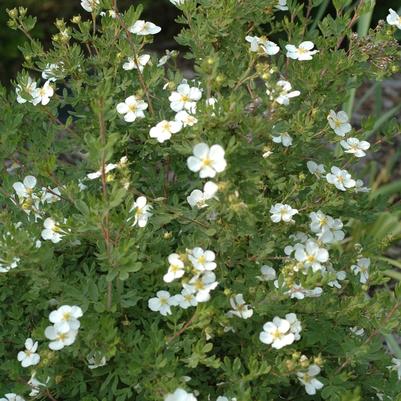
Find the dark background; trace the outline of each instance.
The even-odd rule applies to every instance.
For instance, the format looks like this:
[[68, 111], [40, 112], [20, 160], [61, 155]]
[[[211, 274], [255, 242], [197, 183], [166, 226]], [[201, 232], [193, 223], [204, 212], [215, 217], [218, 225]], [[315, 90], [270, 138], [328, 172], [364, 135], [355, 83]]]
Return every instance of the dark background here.
[[[68, 22], [72, 16], [79, 14], [85, 15], [87, 13], [80, 7], [80, 0], [0, 0], [0, 82], [4, 85], [8, 85], [11, 79], [15, 77], [17, 71], [20, 70], [22, 60], [19, 53], [18, 46], [25, 40], [21, 33], [11, 30], [7, 25], [8, 16], [6, 10], [14, 7], [21, 6], [27, 7], [30, 14], [38, 17], [38, 24], [33, 33], [34, 37], [42, 40], [48, 46], [51, 34], [56, 31], [54, 24], [56, 18], [63, 18]], [[167, 0], [119, 0], [119, 8], [122, 10], [128, 6], [142, 4], [145, 10], [144, 17], [161, 26], [163, 29], [156, 42], [156, 50], [173, 49], [175, 45], [173, 39], [175, 34], [181, 29], [174, 21], [179, 11]], [[375, 25], [379, 19], [385, 19], [389, 8], [393, 8], [396, 10], [401, 7], [401, 0], [377, 0], [374, 14], [372, 24]], [[326, 12], [333, 12], [330, 6]]]

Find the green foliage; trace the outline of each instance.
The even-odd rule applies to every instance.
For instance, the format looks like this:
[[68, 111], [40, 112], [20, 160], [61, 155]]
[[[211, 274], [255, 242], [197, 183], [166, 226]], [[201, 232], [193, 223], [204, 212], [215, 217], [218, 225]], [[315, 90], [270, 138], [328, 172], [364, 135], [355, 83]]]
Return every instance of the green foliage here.
[[[392, 352], [398, 353], [392, 333], [399, 333], [401, 313], [400, 286], [388, 286], [392, 269], [400, 263], [382, 255], [400, 236], [399, 209], [391, 204], [400, 182], [368, 194], [351, 188], [344, 192], [308, 171], [307, 161], [323, 163], [328, 173], [333, 165], [347, 169], [356, 177], [363, 178], [352, 154], [345, 153], [326, 119], [331, 110], [340, 111], [346, 92], [368, 78], [378, 80], [392, 75], [401, 52], [392, 27], [380, 23], [363, 38], [353, 35], [350, 22], [369, 11], [362, 7], [348, 8], [350, 1], [333, 1], [337, 14], [325, 16], [316, 26], [303, 2], [288, 1], [289, 11], [276, 10], [276, 0], [188, 0], [178, 7], [182, 12], [176, 21], [184, 27], [175, 40], [186, 49], [185, 58], [193, 62], [196, 79], [188, 84], [203, 91], [196, 108], [197, 123], [183, 129], [161, 144], [148, 134], [161, 121], [175, 120], [168, 96], [182, 83], [183, 73], [177, 65], [176, 53], [161, 67], [154, 53], [143, 70], [124, 70], [121, 65], [146, 53], [157, 36], [132, 34], [128, 29], [142, 16], [142, 6], [132, 7], [122, 14], [99, 16], [99, 9], [70, 21], [57, 20], [51, 48], [44, 47], [34, 35], [35, 18], [22, 9], [9, 10], [9, 26], [27, 37], [20, 49], [25, 61], [11, 92], [0, 89], [1, 224], [0, 267], [10, 271], [0, 273], [0, 351], [4, 358], [0, 368], [0, 394], [13, 392], [28, 397], [30, 374], [47, 385], [39, 387], [39, 396], [53, 400], [117, 401], [156, 401], [182, 387], [202, 401], [225, 395], [240, 400], [308, 400], [351, 401], [383, 399], [398, 400], [401, 384], [392, 366]], [[199, 247], [215, 252], [217, 285], [209, 300], [187, 309], [173, 305], [167, 317], [150, 309], [148, 302], [161, 289], [177, 295], [197, 268], [190, 263], [190, 250]], [[217, 195], [207, 200], [207, 208], [189, 207], [187, 197], [206, 183], [186, 165], [195, 145], [202, 143], [224, 147], [227, 166], [213, 179], [218, 185]], [[49, 313], [64, 305], [78, 305], [83, 311], [75, 343], [56, 351], [48, 348]], [[265, 323], [294, 312], [302, 325], [301, 338], [278, 350], [259, 340]], [[250, 51], [246, 36], [267, 36], [281, 47], [312, 40], [319, 52], [309, 61], [289, 60], [284, 50], [273, 56]], [[330, 261], [321, 269], [310, 269], [283, 248], [301, 241], [299, 231], [309, 235], [320, 247], [329, 249]], [[318, 211], [342, 220], [346, 239], [327, 244], [311, 231], [309, 214]], [[369, 118], [352, 134], [364, 139], [379, 133], [382, 143], [391, 143], [400, 126], [394, 121]], [[126, 122], [115, 107], [133, 94], [148, 104], [144, 118]], [[24, 369], [16, 358], [28, 336], [39, 342], [40, 364]], [[318, 379], [325, 386], [313, 396], [307, 394], [296, 373], [305, 373], [311, 365], [321, 368]], [[162, 280], [174, 252], [185, 262], [186, 276], [170, 283]], [[231, 297], [241, 293], [254, 314], [247, 320], [229, 314]], [[298, 211], [291, 222], [272, 222], [270, 209], [278, 203], [289, 204]], [[301, 94], [282, 106], [274, 95], [279, 80], [287, 80]], [[44, 95], [32, 89], [31, 77], [43, 90], [42, 72], [52, 66], [54, 92], [46, 104]], [[28, 176], [36, 176], [37, 186], [20, 196], [12, 185]], [[351, 269], [363, 257], [372, 260], [366, 281]], [[323, 287], [320, 297], [290, 298], [298, 285], [310, 292]], [[277, 282], [261, 280], [260, 266], [271, 265], [277, 273]], [[148, 223], [141, 227], [137, 220], [147, 214], [144, 206], [137, 206], [144, 195], [152, 208]], [[286, 132], [294, 142], [287, 148], [272, 138]], [[52, 232], [53, 242], [48, 238], [43, 225], [48, 217], [57, 223]], [[331, 285], [341, 270], [347, 274], [339, 286]], [[115, 2], [104, 0], [101, 8], [110, 9]], [[323, 5], [323, 1], [312, 1], [311, 9]], [[361, 335], [352, 334], [355, 327], [365, 330]], [[90, 370], [88, 359], [100, 366]], [[216, 98], [214, 105], [205, 99]], [[377, 143], [369, 151], [378, 151]]]

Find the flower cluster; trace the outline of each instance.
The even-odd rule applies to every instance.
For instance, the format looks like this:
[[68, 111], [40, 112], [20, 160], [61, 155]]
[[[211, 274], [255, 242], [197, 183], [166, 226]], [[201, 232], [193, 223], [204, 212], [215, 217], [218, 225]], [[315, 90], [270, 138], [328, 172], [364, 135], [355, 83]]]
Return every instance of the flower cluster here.
[[79, 318], [83, 316], [82, 308], [75, 306], [63, 305], [56, 310], [51, 312], [49, 316], [49, 321], [54, 324], [45, 328], [45, 335], [50, 341], [49, 348], [53, 350], [61, 350], [66, 346], [70, 346], [75, 342], [80, 324]]

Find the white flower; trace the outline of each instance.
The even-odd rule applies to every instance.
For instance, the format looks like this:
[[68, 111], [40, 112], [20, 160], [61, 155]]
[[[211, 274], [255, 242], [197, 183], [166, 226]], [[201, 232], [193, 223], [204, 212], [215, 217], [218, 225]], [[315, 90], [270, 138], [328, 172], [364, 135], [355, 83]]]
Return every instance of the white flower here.
[[24, 398], [14, 393], [9, 393], [5, 394], [4, 398], [0, 398], [0, 401], [25, 401]]
[[191, 393], [188, 393], [184, 390], [180, 388], [177, 388], [174, 393], [170, 394], [167, 394], [164, 399], [164, 401], [197, 401], [196, 397]]
[[[104, 171], [106, 175], [107, 174], [111, 171], [119, 167], [119, 165], [118, 164], [110, 163], [104, 167]], [[87, 178], [91, 180], [99, 178], [102, 174], [102, 170], [100, 169], [98, 171], [91, 173], [89, 173], [87, 174]]]
[[298, 214], [298, 209], [294, 209], [290, 206], [291, 205], [278, 203], [271, 207], [270, 211], [271, 215], [271, 220], [275, 223], [277, 223], [281, 221], [286, 222], [291, 222], [293, 221], [292, 217], [297, 214]]
[[336, 188], [342, 191], [345, 191], [350, 188], [355, 187], [356, 183], [354, 179], [352, 179], [352, 177], [348, 172], [347, 170], [342, 170], [339, 168], [335, 166], [334, 165], [331, 169], [331, 173], [326, 174], [326, 178], [327, 182], [336, 186]]
[[40, 360], [40, 354], [36, 353], [38, 346], [38, 342], [33, 342], [32, 338], [28, 338], [25, 342], [25, 346], [26, 350], [24, 351], [20, 351], [18, 354], [17, 358], [21, 363], [22, 367], [26, 367], [33, 366], [38, 364]]
[[42, 387], [46, 388], [48, 383], [50, 379], [48, 376], [46, 383], [46, 384], [41, 382], [37, 379], [36, 378], [36, 374], [34, 371], [31, 376], [31, 377], [27, 383], [28, 385], [31, 389], [31, 391], [29, 395], [31, 397], [36, 397], [40, 392], [40, 387]]
[[295, 335], [290, 331], [291, 326], [289, 321], [285, 319], [282, 319], [276, 316], [272, 322], [268, 322], [264, 324], [263, 329], [259, 337], [260, 341], [271, 346], [276, 349], [280, 349], [288, 345], [292, 344], [295, 340]]
[[329, 258], [329, 252], [324, 248], [320, 248], [317, 242], [313, 240], [308, 240], [305, 245], [303, 244], [297, 244], [295, 247], [295, 253], [294, 255], [296, 260], [303, 263], [306, 268], [311, 267], [314, 272], [324, 269], [321, 264], [327, 262]]
[[277, 274], [274, 268], [270, 266], [266, 265], [262, 265], [260, 269], [262, 276], [258, 277], [260, 281], [272, 281], [276, 279], [277, 275]]
[[62, 229], [60, 227], [52, 218], [46, 218], [43, 224], [44, 228], [41, 233], [42, 238], [45, 240], [49, 240], [53, 242], [53, 243], [57, 243], [61, 241], [63, 236], [67, 233]]
[[218, 283], [216, 280], [216, 277], [214, 273], [210, 271], [205, 271], [203, 274], [194, 276], [188, 283], [184, 283], [183, 286], [184, 288], [195, 295], [197, 302], [207, 302], [210, 298], [210, 292], [217, 287]]
[[17, 182], [13, 184], [13, 187], [19, 198], [28, 198], [32, 196], [34, 188], [35, 188], [37, 181], [35, 177], [33, 176], [26, 176], [23, 181], [21, 184], [21, 182]]
[[177, 305], [177, 301], [175, 297], [171, 297], [169, 292], [167, 291], [161, 290], [156, 293], [156, 297], [152, 298], [148, 300], [148, 306], [152, 311], [157, 312], [164, 316], [170, 315], [172, 314], [171, 310], [171, 306], [175, 306]]
[[197, 189], [193, 190], [187, 198], [188, 203], [192, 207], [203, 208], [208, 206], [206, 202], [208, 200], [214, 198], [218, 190], [218, 185], [211, 181], [207, 181], [204, 186], [203, 191]]
[[58, 330], [53, 326], [48, 326], [45, 330], [45, 336], [51, 341], [49, 344], [49, 348], [53, 350], [61, 350], [66, 346], [70, 346], [75, 342], [77, 334], [77, 330], [71, 330], [67, 332], [63, 332]]
[[181, 292], [181, 294], [179, 294], [175, 295], [175, 298], [178, 304], [178, 306], [182, 308], [182, 309], [186, 309], [190, 307], [191, 306], [196, 306], [198, 303], [194, 294], [194, 292], [184, 288]]
[[396, 26], [399, 29], [401, 29], [401, 16], [399, 16], [397, 12], [396, 13], [393, 9], [389, 9], [389, 14], [386, 19], [389, 24], [392, 25]]
[[89, 369], [93, 370], [106, 365], [107, 361], [106, 357], [99, 352], [97, 351], [87, 356], [88, 366]]
[[171, 138], [172, 134], [178, 133], [182, 128], [182, 123], [178, 121], [170, 121], [164, 120], [160, 122], [156, 125], [157, 126], [151, 128], [149, 133], [151, 138], [156, 138], [158, 142], [162, 143], [167, 140]]
[[290, 323], [290, 330], [294, 335], [295, 342], [296, 341], [300, 340], [301, 337], [300, 334], [302, 330], [302, 326], [295, 313], [290, 313], [285, 315], [285, 319]]
[[391, 370], [396, 371], [398, 376], [398, 380], [401, 380], [401, 359], [396, 358], [392, 358], [392, 361], [393, 365], [388, 367]]
[[300, 91], [292, 91], [292, 85], [287, 81], [283, 80], [279, 80], [276, 85], [276, 88], [272, 88], [268, 87], [265, 93], [270, 96], [270, 100], [274, 100], [278, 103], [282, 105], [288, 105], [291, 98], [296, 97], [300, 95]]
[[56, 63], [48, 64], [45, 67], [45, 68], [42, 73], [42, 78], [51, 82], [55, 82], [58, 78], [60, 78], [63, 72], [63, 68], [64, 64], [63, 62], [58, 62], [60, 63]]
[[82, 0], [81, 3], [82, 8], [86, 11], [88, 12], [92, 12], [99, 6], [100, 2], [99, 0]]
[[226, 313], [228, 317], [236, 316], [243, 319], [247, 319], [251, 317], [253, 314], [253, 310], [250, 305], [246, 304], [245, 302], [242, 294], [238, 294], [233, 297], [230, 297], [230, 304], [232, 308], [233, 309]]
[[343, 111], [339, 111], [337, 114], [334, 110], [331, 110], [327, 118], [329, 124], [336, 134], [342, 137], [346, 134], [352, 130], [352, 127], [350, 123], [349, 124], [349, 119], [347, 113]]
[[216, 174], [221, 172], [225, 170], [226, 166], [225, 153], [223, 148], [219, 145], [213, 145], [209, 148], [208, 144], [200, 143], [195, 145], [193, 149], [193, 156], [190, 156], [187, 160], [187, 165], [190, 170], [194, 172], [199, 172], [200, 178], [215, 177]]
[[82, 309], [78, 306], [63, 305], [56, 310], [52, 311], [49, 315], [49, 321], [54, 324], [55, 329], [60, 332], [64, 333], [73, 330], [78, 330], [80, 326], [79, 318], [83, 316]]
[[196, 247], [192, 249], [188, 255], [188, 259], [190, 260], [192, 264], [195, 269], [201, 272], [214, 270], [217, 266], [215, 262], [214, 263], [215, 257], [215, 252], [208, 250], [204, 250], [200, 247]]
[[356, 138], [349, 138], [340, 142], [341, 145], [344, 149], [345, 153], [349, 153], [353, 154], [357, 157], [362, 157], [366, 156], [365, 150], [369, 149], [370, 147], [370, 143], [366, 141], [360, 141]]
[[147, 22], [143, 20], [139, 20], [134, 23], [135, 24], [128, 29], [131, 33], [144, 36], [145, 35], [153, 35], [158, 33], [162, 30], [161, 29], [160, 27], [151, 22]]
[[216, 400], [217, 401], [237, 401], [237, 398], [229, 398], [225, 396], [218, 396]]
[[355, 275], [360, 274], [360, 283], [364, 284], [368, 281], [369, 277], [369, 272], [370, 262], [371, 264], [370, 258], [359, 258], [356, 265], [352, 265], [351, 268], [352, 271]]
[[320, 368], [316, 364], [311, 364], [306, 372], [297, 372], [298, 380], [305, 386], [305, 390], [307, 394], [311, 395], [315, 395], [316, 394], [316, 390], [320, 390], [323, 386], [324, 385], [320, 381], [315, 378], [320, 372]]
[[313, 42], [309, 41], [304, 41], [297, 47], [293, 45], [289, 44], [285, 46], [287, 52], [286, 56], [292, 59], [303, 61], [312, 60], [312, 56], [317, 53], [318, 53], [318, 50], [311, 50], [315, 47], [314, 46]]
[[[152, 215], [151, 210], [152, 210], [152, 206], [147, 204], [147, 200], [145, 196], [142, 196], [138, 197], [129, 211], [129, 213], [133, 212], [135, 209], [134, 221], [133, 226], [137, 225], [141, 228], [145, 227], [146, 226], [149, 219]], [[131, 217], [127, 220], [129, 221], [132, 217]]]
[[327, 283], [329, 287], [335, 287], [339, 289], [342, 288], [340, 282], [345, 280], [347, 275], [345, 271], [339, 271], [337, 272], [329, 265], [327, 269], [329, 273], [335, 273], [335, 279]]
[[[26, 83], [22, 88], [20, 84], [16, 86], [16, 91], [17, 99], [16, 99], [18, 103], [23, 104], [27, 102], [28, 101], [32, 103], [32, 98], [34, 91], [36, 91], [37, 87], [37, 83], [30, 77], [29, 76]], [[30, 99], [26, 99], [23, 95], [25, 94], [28, 95]]]
[[181, 278], [184, 274], [185, 272], [184, 267], [184, 262], [181, 260], [179, 255], [175, 253], [174, 253], [168, 256], [169, 267], [168, 272], [164, 275], [163, 280], [166, 282], [171, 282], [178, 278]]
[[274, 7], [277, 8], [279, 10], [284, 11], [288, 10], [287, 1], [288, 0], [278, 0], [278, 4]]
[[355, 327], [350, 327], [350, 331], [355, 335], [357, 336], [361, 336], [364, 335], [365, 331], [364, 329], [357, 326], [353, 326]]
[[253, 52], [257, 52], [259, 49], [260, 41], [261, 41], [259, 37], [255, 36], [246, 36], [245, 39], [249, 44], [250, 42], [250, 50]]
[[293, 139], [289, 134], [285, 132], [286, 133], [281, 133], [277, 136], [273, 136], [273, 142], [277, 143], [281, 143], [284, 147], [288, 147], [292, 145], [293, 141]]
[[363, 192], [365, 193], [370, 191], [370, 188], [364, 186], [364, 184], [362, 180], [358, 179], [356, 181], [355, 188], [355, 192]]
[[50, 204], [61, 200], [61, 193], [59, 189], [56, 187], [52, 189], [50, 188], [42, 187], [41, 203], [45, 203]]
[[279, 46], [275, 43], [266, 39], [262, 39], [259, 44], [262, 49], [266, 54], [271, 56], [277, 54], [280, 50]]
[[191, 126], [195, 125], [198, 121], [196, 117], [193, 116], [186, 111], [184, 110], [182, 110], [178, 112], [175, 117], [175, 120], [181, 122], [183, 125], [183, 127]]
[[160, 67], [166, 64], [168, 60], [172, 57], [177, 55], [177, 52], [173, 50], [174, 51], [166, 50], [165, 53], [165, 55], [160, 58], [158, 62], [157, 67]]
[[49, 80], [47, 81], [46, 81], [42, 88], [36, 88], [32, 93], [32, 104], [36, 105], [40, 103], [43, 105], [47, 105], [50, 101], [50, 99], [54, 94], [54, 90], [52, 86], [51, 85], [51, 81]]
[[142, 55], [137, 58], [138, 63], [135, 62], [135, 57], [129, 57], [127, 61], [123, 65], [123, 69], [127, 71], [133, 70], [134, 69], [138, 69], [138, 65], [139, 67], [140, 72], [142, 72], [144, 68], [149, 61], [150, 59], [150, 55], [146, 54]]
[[313, 174], [314, 174], [319, 178], [324, 174], [326, 173], [325, 169], [323, 164], [317, 164], [316, 162], [312, 161], [308, 161], [307, 163], [307, 167], [310, 173]]
[[8, 264], [0, 263], [0, 273], [6, 273], [13, 269], [15, 269], [18, 265], [20, 261], [20, 258], [18, 257], [14, 257], [11, 263]]
[[185, 3], [185, 0], [169, 0], [173, 5], [177, 6], [181, 5]]
[[202, 96], [202, 93], [200, 89], [196, 87], [191, 87], [186, 83], [181, 83], [177, 88], [177, 90], [171, 93], [170, 97], [169, 95], [170, 106], [173, 111], [178, 112], [182, 110], [185, 110], [193, 114], [196, 110], [196, 102], [200, 100]]
[[311, 220], [310, 227], [311, 231], [317, 234], [318, 238], [324, 243], [331, 243], [341, 241], [345, 238], [345, 233], [341, 229], [343, 228], [343, 224], [340, 219], [334, 219], [330, 216], [325, 214], [319, 210], [318, 212], [313, 212], [309, 214]]
[[133, 95], [126, 98], [125, 103], [119, 103], [116, 108], [118, 113], [124, 116], [124, 120], [127, 122], [134, 122], [138, 118], [145, 118], [144, 110], [148, 109], [148, 104], [142, 100]]

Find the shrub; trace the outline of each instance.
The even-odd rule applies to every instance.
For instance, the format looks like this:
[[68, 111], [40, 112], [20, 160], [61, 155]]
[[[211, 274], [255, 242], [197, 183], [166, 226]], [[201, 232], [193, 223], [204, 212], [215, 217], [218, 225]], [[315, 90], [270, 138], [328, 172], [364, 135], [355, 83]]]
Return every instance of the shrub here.
[[16, 94], [1, 90], [2, 175], [1, 346], [0, 389], [8, 400], [21, 400], [15, 394], [59, 400], [277, 400], [399, 400], [401, 361], [391, 354], [382, 337], [400, 329], [400, 286], [384, 291], [388, 279], [379, 258], [395, 237], [389, 236], [379, 243], [370, 232], [353, 236], [353, 226], [371, 223], [382, 210], [393, 210], [385, 197], [371, 197], [362, 179], [360, 158], [379, 149], [380, 142], [389, 142], [400, 127], [388, 123], [381, 136], [368, 143], [375, 121], [370, 117], [354, 128], [342, 108], [348, 90], [367, 79], [379, 80], [396, 72], [400, 49], [393, 36], [400, 23], [394, 14], [362, 38], [352, 33], [353, 24], [374, 5], [362, 0], [352, 7], [342, 0], [332, 1], [337, 11], [313, 27], [311, 13], [322, 1], [310, 1], [306, 4], [282, 0], [173, 1], [182, 12], [177, 21], [185, 26], [176, 41], [189, 50], [184, 56], [194, 62], [195, 80], [185, 80], [177, 64], [177, 52], [170, 52], [160, 59], [146, 50], [161, 28], [141, 19], [141, 6], [119, 12], [116, 2], [82, 0], [83, 14], [69, 21], [57, 20], [52, 49], [46, 50], [30, 33], [36, 22], [23, 8], [9, 10], [9, 27], [23, 32], [28, 39], [23, 46], [24, 68], [15, 82]]

